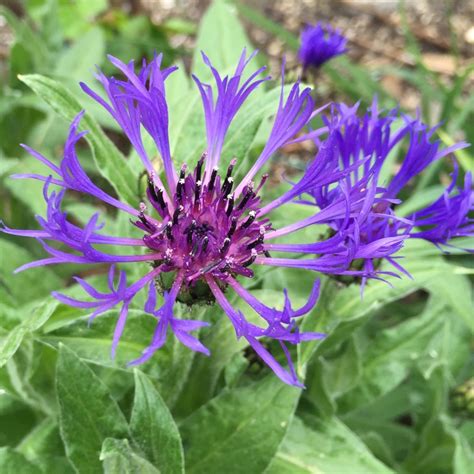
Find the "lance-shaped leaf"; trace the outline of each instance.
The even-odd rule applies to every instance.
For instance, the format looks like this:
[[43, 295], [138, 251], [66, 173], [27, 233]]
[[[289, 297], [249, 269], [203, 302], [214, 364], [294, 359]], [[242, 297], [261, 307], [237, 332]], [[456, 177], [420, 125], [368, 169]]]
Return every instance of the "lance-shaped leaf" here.
[[57, 368], [56, 385], [60, 414], [60, 429], [67, 456], [78, 472], [97, 473], [102, 473], [102, 465], [100, 459], [100, 455], [104, 439], [108, 437], [119, 438], [125, 438], [130, 437], [127, 422], [116, 402], [112, 398], [106, 386], [85, 363], [80, 360], [73, 351], [60, 344]]
[[187, 418], [180, 427], [185, 448], [186, 472], [193, 473], [225, 472], [244, 473], [263, 472], [273, 457], [285, 434], [288, 425], [293, 415], [301, 390], [284, 384], [273, 375], [247, 387], [224, 391]]
[[159, 470], [146, 460], [133, 451], [126, 439], [122, 440], [107, 438], [104, 442], [100, 457], [103, 462], [104, 472], [106, 474], [116, 474], [120, 473], [127, 474], [160, 474]]
[[148, 377], [140, 371], [135, 370], [135, 395], [130, 424], [131, 431], [135, 441], [151, 463], [158, 468], [161, 473], [177, 474], [184, 471], [184, 458], [179, 431], [168, 408]]

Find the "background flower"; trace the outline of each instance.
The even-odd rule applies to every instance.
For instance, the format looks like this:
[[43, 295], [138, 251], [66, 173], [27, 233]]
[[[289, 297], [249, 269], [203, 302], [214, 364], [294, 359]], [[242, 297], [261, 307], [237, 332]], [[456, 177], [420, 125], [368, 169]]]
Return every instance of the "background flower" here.
[[[327, 222], [333, 233], [344, 235], [346, 245], [352, 249], [354, 263], [361, 261], [360, 267], [366, 271], [363, 281], [374, 272], [382, 259], [386, 260], [399, 272], [410, 275], [397, 261], [397, 255], [407, 238], [421, 238], [439, 246], [457, 245], [451, 238], [473, 236], [474, 192], [471, 173], [466, 173], [464, 186], [456, 186], [458, 165], [454, 159], [455, 168], [451, 183], [433, 203], [405, 216], [397, 215], [397, 207], [403, 203], [404, 190], [411, 185], [416, 177], [432, 164], [467, 146], [464, 142], [442, 149], [439, 140], [432, 139], [437, 127], [431, 129], [417, 118], [413, 119], [400, 113], [398, 109], [380, 112], [376, 98], [364, 116], [357, 116], [358, 106], [351, 107], [341, 104], [332, 107], [330, 116], [325, 119], [328, 136], [324, 140], [316, 139], [320, 150], [314, 161], [329, 159], [326, 149], [331, 149], [331, 157], [337, 170], [347, 172], [334, 187], [333, 183], [315, 186], [308, 192], [314, 201], [303, 199], [298, 202], [304, 205], [314, 205], [324, 211], [352, 198], [353, 202], [351, 209]], [[383, 172], [399, 148], [403, 148], [399, 168], [391, 180]], [[305, 251], [312, 252], [309, 245]]]
[[314, 25], [307, 25], [301, 33], [300, 46], [298, 53], [299, 59], [303, 65], [304, 69], [311, 67], [319, 67], [332, 58], [339, 55], [344, 54], [347, 50], [346, 48], [347, 40], [338, 28], [334, 28], [328, 23], [319, 22]]

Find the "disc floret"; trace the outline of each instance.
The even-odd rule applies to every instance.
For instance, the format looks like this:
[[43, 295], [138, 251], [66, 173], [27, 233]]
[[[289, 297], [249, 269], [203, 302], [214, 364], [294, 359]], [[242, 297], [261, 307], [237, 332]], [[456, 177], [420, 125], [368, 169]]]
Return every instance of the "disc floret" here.
[[168, 204], [164, 199], [164, 189], [157, 185], [153, 175], [149, 176], [147, 194], [150, 205], [155, 209], [159, 216], [156, 220], [146, 213], [147, 206], [142, 202], [140, 214], [134, 224], [145, 233], [143, 241], [150, 250], [163, 256], [153, 262], [155, 266], [161, 266], [163, 273], [180, 271], [183, 275], [183, 292], [195, 286], [198, 280], [204, 281], [205, 276], [212, 276], [225, 284], [227, 277], [241, 275], [245, 277], [253, 277], [253, 271], [249, 268], [259, 255], [265, 254], [264, 245], [265, 233], [271, 229], [269, 218], [259, 218], [260, 198], [258, 194], [267, 176], [262, 177], [261, 183], [256, 190], [252, 181], [244, 187], [240, 196], [236, 196], [233, 190], [234, 183], [233, 170], [236, 163], [235, 158], [230, 162], [225, 175], [221, 176], [217, 167], [213, 168], [209, 178], [203, 170], [206, 155], [203, 155], [192, 172], [187, 172], [188, 168], [185, 164], [181, 168], [175, 191]]

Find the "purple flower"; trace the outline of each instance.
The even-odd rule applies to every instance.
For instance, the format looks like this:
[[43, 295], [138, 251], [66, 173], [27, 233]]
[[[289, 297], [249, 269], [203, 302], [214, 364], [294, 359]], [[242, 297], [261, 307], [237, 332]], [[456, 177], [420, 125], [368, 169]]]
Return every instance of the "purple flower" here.
[[[192, 333], [208, 323], [179, 319], [175, 313], [175, 303], [218, 303], [231, 322], [238, 337], [244, 337], [259, 355], [285, 383], [300, 386], [286, 345], [321, 338], [323, 334], [299, 332], [297, 320], [315, 306], [320, 291], [317, 279], [307, 302], [302, 308], [293, 309], [286, 292], [284, 306], [280, 309], [267, 306], [254, 297], [238, 280], [254, 277], [253, 265], [288, 266], [328, 273], [353, 274], [349, 266], [353, 255], [344, 243], [346, 238], [343, 232], [337, 232], [326, 241], [299, 246], [293, 258], [275, 258], [269, 251], [296, 251], [273, 240], [315, 223], [327, 224], [353, 216], [363, 206], [359, 191], [341, 195], [310, 218], [276, 229], [271, 225], [270, 213], [308, 190], [324, 187], [342, 179], [348, 171], [339, 169], [331, 147], [322, 147], [318, 157], [305, 174], [289, 191], [266, 205], [262, 205], [260, 192], [266, 181], [265, 173], [254, 183], [254, 179], [274, 153], [301, 132], [316, 113], [309, 89], [296, 83], [286, 98], [283, 92], [283, 77], [280, 101], [269, 138], [259, 157], [240, 183], [234, 183], [235, 158], [224, 166], [221, 151], [229, 126], [244, 101], [267, 77], [262, 77], [264, 67], [241, 79], [253, 55], [247, 57], [244, 51], [233, 74], [223, 78], [204, 54], [204, 61], [212, 73], [215, 88], [194, 78], [202, 97], [206, 126], [207, 145], [193, 170], [183, 164], [176, 170], [170, 152], [165, 82], [175, 68], [161, 69], [161, 54], [135, 72], [133, 61], [126, 65], [115, 58], [109, 60], [124, 74], [121, 79], [106, 76], [99, 71], [98, 76], [107, 96], [105, 100], [83, 83], [81, 87], [113, 116], [140, 157], [149, 176], [145, 202], [137, 203], [137, 209], [123, 203], [94, 184], [82, 167], [76, 153], [76, 144], [87, 132], [77, 132], [82, 112], [71, 124], [61, 163], [57, 166], [39, 153], [27, 147], [27, 151], [50, 169], [51, 176], [24, 174], [15, 177], [44, 180], [44, 195], [47, 205], [46, 217], [37, 216], [40, 228], [36, 230], [17, 230], [4, 227], [3, 231], [10, 234], [39, 239], [49, 257], [21, 266], [17, 271], [45, 265], [64, 263], [109, 265], [108, 292], [100, 292], [81, 278], [76, 279], [90, 298], [83, 301], [54, 292], [55, 297], [65, 304], [90, 311], [92, 319], [116, 306], [121, 308], [112, 343], [113, 356], [126, 322], [129, 307], [137, 293], [148, 288], [149, 295], [144, 310], [156, 317], [157, 325], [149, 346], [132, 365], [146, 361], [164, 344], [169, 330], [188, 348], [206, 354], [210, 353]], [[131, 216], [138, 238], [121, 237], [104, 233], [98, 214], [93, 215], [84, 228], [73, 224], [61, 207], [64, 194], [69, 190], [90, 195]], [[261, 317], [262, 325], [252, 324], [229, 303], [228, 292], [234, 292]], [[142, 128], [152, 137], [163, 162], [162, 176], [155, 171], [143, 143]], [[124, 270], [118, 271], [115, 266], [148, 261], [151, 269], [130, 285]], [[259, 340], [263, 336], [279, 342], [290, 368], [286, 370]], [[133, 247], [135, 252], [113, 253], [106, 250], [118, 247]], [[310, 250], [319, 256], [308, 259], [299, 257]], [[157, 308], [157, 293], [163, 296], [164, 303]], [[357, 169], [363, 158], [353, 164]], [[61, 191], [50, 191], [53, 185]]]
[[319, 67], [333, 57], [343, 54], [347, 51], [346, 47], [347, 39], [342, 35], [340, 30], [326, 23], [319, 22], [315, 25], [307, 25], [302, 32], [301, 36], [300, 47], [298, 54], [299, 59], [303, 65], [304, 69], [311, 67]]
[[[466, 237], [474, 235], [474, 190], [471, 172], [466, 173], [463, 186], [457, 186], [458, 166], [454, 160], [455, 169], [452, 176], [452, 181], [441, 196], [431, 204], [411, 214], [408, 218], [414, 223], [414, 228], [411, 233], [411, 237], [424, 239], [433, 243], [438, 246], [445, 245], [449, 245], [450, 240], [457, 237]], [[464, 249], [469, 252], [474, 252], [474, 249]]]
[[[464, 186], [456, 187], [457, 167], [456, 162], [452, 182], [444, 193], [432, 204], [406, 217], [397, 215], [397, 207], [402, 201], [400, 196], [408, 184], [430, 164], [467, 145], [462, 142], [445, 149], [440, 149], [440, 141], [432, 139], [436, 128], [430, 128], [420, 121], [403, 115], [396, 109], [380, 114], [375, 98], [370, 108], [361, 118], [357, 114], [358, 105], [351, 108], [343, 104], [333, 105], [329, 118], [324, 119], [328, 134], [325, 140], [315, 139], [319, 149], [315, 162], [325, 155], [326, 165], [330, 160], [340, 172], [347, 171], [335, 186], [334, 183], [315, 186], [308, 192], [310, 199], [302, 198], [299, 202], [305, 205], [316, 205], [320, 210], [319, 216], [345, 198], [349, 199], [353, 211], [339, 216], [328, 223], [333, 233], [345, 235], [345, 245], [351, 249], [354, 261], [360, 260], [360, 265], [354, 263], [353, 268], [363, 269], [363, 287], [367, 277], [376, 277], [377, 260], [385, 259], [398, 271], [408, 274], [397, 261], [397, 254], [407, 238], [421, 238], [438, 245], [448, 245], [451, 238], [474, 235], [474, 222], [472, 215], [474, 208], [474, 193], [471, 173], [466, 174]], [[398, 171], [388, 182], [382, 181], [381, 173], [383, 166], [393, 166], [393, 162], [388, 161], [396, 151], [396, 147], [405, 143], [407, 147]], [[329, 158], [326, 149], [332, 150]]]

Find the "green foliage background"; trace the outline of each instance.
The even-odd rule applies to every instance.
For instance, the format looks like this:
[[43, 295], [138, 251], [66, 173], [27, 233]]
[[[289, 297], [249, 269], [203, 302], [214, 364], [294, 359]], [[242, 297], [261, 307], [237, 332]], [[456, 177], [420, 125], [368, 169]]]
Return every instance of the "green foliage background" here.
[[[393, 287], [370, 281], [361, 300], [358, 285], [344, 285], [332, 279], [323, 279], [323, 292], [317, 308], [302, 321], [304, 330], [328, 332], [325, 341], [302, 344], [297, 351], [297, 368], [307, 387], [304, 391], [283, 384], [263, 366], [249, 362], [243, 341], [236, 341], [231, 326], [216, 307], [203, 307], [192, 316], [211, 320], [214, 326], [200, 335], [213, 354], [210, 358], [196, 355], [172, 339], [150, 362], [133, 371], [125, 366], [148, 345], [154, 326], [153, 317], [143, 314], [141, 301], [135, 301], [115, 361], [110, 360], [110, 340], [118, 313], [109, 311], [88, 327], [86, 313], [59, 304], [48, 295], [52, 290], [65, 288], [69, 295], [81, 294], [70, 278], [79, 268], [47, 267], [13, 275], [15, 267], [42, 256], [38, 244], [1, 234], [0, 239], [0, 473], [8, 473], [241, 473], [469, 473], [474, 442], [473, 347], [472, 259], [455, 250], [448, 257], [424, 242], [409, 241], [402, 253], [414, 279], [392, 280]], [[81, 161], [95, 179], [132, 206], [140, 196], [140, 163], [133, 151], [128, 155], [109, 138], [118, 134], [117, 126], [79, 90], [78, 80], [91, 83], [94, 64], [107, 69], [106, 52], [126, 60], [164, 51], [167, 63], [192, 58], [192, 51], [172, 48], [168, 39], [176, 33], [196, 35], [192, 71], [206, 76], [198, 52], [206, 50], [220, 71], [230, 70], [244, 45], [251, 47], [238, 15], [284, 40], [288, 50], [297, 47], [296, 37], [245, 5], [214, 1], [198, 26], [176, 19], [156, 27], [144, 16], [130, 17], [100, 1], [33, 0], [25, 2], [28, 17], [21, 20], [4, 7], [0, 12], [15, 35], [0, 92], [0, 141], [1, 217], [12, 227], [33, 228], [35, 214], [44, 212], [40, 183], [9, 180], [10, 173], [40, 170], [39, 164], [22, 152], [17, 143], [24, 142], [58, 161], [69, 121], [84, 107], [87, 111], [83, 124], [91, 150], [81, 148]], [[396, 72], [421, 90], [423, 111], [427, 120], [444, 120], [439, 136], [447, 145], [460, 133], [472, 141], [474, 101], [463, 97], [463, 85], [473, 68], [461, 69], [449, 85], [424, 66], [417, 43], [406, 30], [409, 47], [417, 66]], [[167, 91], [171, 117], [172, 154], [178, 163], [196, 161], [206, 143], [199, 97], [183, 67], [169, 79]], [[277, 83], [259, 91], [237, 117], [225, 143], [224, 160], [237, 155], [244, 170], [261, 147], [278, 99]], [[379, 78], [385, 71], [369, 71], [341, 56], [323, 69], [341, 98], [367, 104], [376, 92], [384, 106], [397, 103], [381, 88]], [[282, 288], [287, 287], [296, 307], [305, 298], [315, 276], [297, 271], [276, 269], [259, 273], [251, 283], [253, 291], [268, 304], [282, 303]], [[417, 184], [405, 201], [404, 212], [409, 213], [439, 193], [442, 168], [435, 164]], [[67, 200], [67, 211], [79, 222], [84, 222], [96, 209], [93, 203], [73, 195]], [[103, 211], [109, 233], [125, 235], [132, 231], [126, 219]], [[457, 154], [464, 172], [474, 169], [471, 149]], [[143, 266], [128, 269], [131, 279], [143, 273]], [[101, 275], [90, 275], [89, 280], [100, 286]], [[286, 221], [288, 214], [276, 215], [274, 221]], [[305, 211], [295, 205], [292, 218]], [[435, 119], [432, 110], [441, 110]]]

